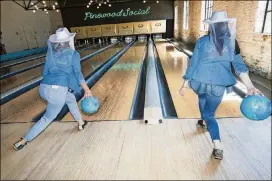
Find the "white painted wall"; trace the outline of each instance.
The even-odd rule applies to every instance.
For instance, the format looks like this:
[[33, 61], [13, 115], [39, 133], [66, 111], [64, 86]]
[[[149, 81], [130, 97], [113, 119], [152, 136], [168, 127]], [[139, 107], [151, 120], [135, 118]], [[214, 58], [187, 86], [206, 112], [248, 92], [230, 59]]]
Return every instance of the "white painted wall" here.
[[32, 11], [26, 11], [21, 7], [15, 3], [11, 1], [0, 1], [1, 5], [1, 27], [3, 42], [6, 47], [7, 53], [9, 53], [37, 47], [42, 47], [46, 46], [46, 42], [49, 36], [60, 26], [62, 26], [61, 14], [56, 12], [50, 12], [47, 14], [40, 10], [34, 14]]

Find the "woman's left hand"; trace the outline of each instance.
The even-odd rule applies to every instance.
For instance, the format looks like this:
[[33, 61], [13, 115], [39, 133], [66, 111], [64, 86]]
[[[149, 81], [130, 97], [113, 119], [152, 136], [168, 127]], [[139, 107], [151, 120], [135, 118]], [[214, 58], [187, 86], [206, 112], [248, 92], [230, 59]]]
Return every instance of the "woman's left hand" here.
[[84, 98], [87, 98], [92, 96], [92, 92], [88, 89], [86, 89], [84, 94]]
[[253, 87], [247, 90], [247, 95], [251, 95], [258, 94], [263, 95], [257, 88]]

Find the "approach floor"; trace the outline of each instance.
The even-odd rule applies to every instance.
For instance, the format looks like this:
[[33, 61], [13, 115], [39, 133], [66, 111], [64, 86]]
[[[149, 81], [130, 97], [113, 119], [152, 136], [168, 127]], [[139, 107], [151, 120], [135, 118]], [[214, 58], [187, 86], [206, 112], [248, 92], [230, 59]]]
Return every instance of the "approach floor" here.
[[255, 122], [240, 118], [218, 119], [224, 150], [224, 157], [222, 161], [215, 160], [211, 157], [212, 145], [208, 133], [197, 129], [195, 125], [197, 120], [193, 119], [171, 120], [164, 120], [163, 124], [153, 125], [145, 125], [137, 121], [103, 121], [89, 123], [84, 131], [77, 131], [77, 122], [54, 122], [40, 135], [23, 149], [17, 152], [12, 148], [12, 144], [25, 134], [27, 130], [31, 127], [32, 123], [21, 123], [1, 124], [1, 180], [16, 180], [20, 179], [37, 180], [118, 180], [195, 180], [271, 180], [271, 117], [261, 122]]

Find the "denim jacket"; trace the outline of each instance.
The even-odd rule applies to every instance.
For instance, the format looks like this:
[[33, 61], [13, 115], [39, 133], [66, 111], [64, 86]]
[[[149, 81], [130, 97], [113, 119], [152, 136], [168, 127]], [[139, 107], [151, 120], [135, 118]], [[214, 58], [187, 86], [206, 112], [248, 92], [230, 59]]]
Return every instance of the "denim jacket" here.
[[186, 74], [182, 77], [186, 80], [190, 80], [188, 81], [192, 83], [189, 85], [196, 85], [193, 87], [199, 87], [205, 85], [214, 87], [214, 89], [220, 90], [218, 95], [222, 93], [222, 88], [230, 87], [236, 83], [236, 80], [232, 72], [231, 67], [233, 66], [235, 73], [239, 76], [241, 72], [247, 72], [248, 70], [242, 59], [241, 55], [238, 53], [236, 53], [234, 58], [231, 62], [229, 52], [225, 51], [222, 56], [220, 56], [212, 43], [210, 43], [209, 35], [205, 35], [198, 40], [195, 47], [193, 54], [190, 60], [190, 64], [187, 69]]
[[78, 92], [80, 91], [80, 84], [85, 81], [85, 80], [81, 71], [80, 57], [79, 53], [71, 49], [67, 50], [64, 51], [67, 51], [58, 55], [54, 55], [53, 57], [50, 53], [46, 55], [46, 60], [43, 71], [43, 75], [44, 79], [43, 78], [42, 84], [57, 85], [66, 87], [70, 88], [75, 91]]
[[224, 51], [222, 56], [219, 55], [212, 43], [211, 44], [208, 35], [202, 37], [197, 41], [192, 58], [191, 58], [189, 67], [187, 69], [186, 73], [183, 77], [184, 79], [189, 81], [189, 86], [193, 89], [195, 93], [200, 94], [207, 93], [211, 95], [218, 96], [223, 96], [226, 89], [227, 93], [232, 92], [232, 86], [237, 82], [231, 70], [231, 66], [233, 66], [235, 73], [239, 76], [241, 72], [247, 72], [248, 70], [242, 59], [240, 54], [240, 50], [237, 41], [235, 46], [237, 46], [235, 55], [233, 60], [231, 62], [228, 50]]

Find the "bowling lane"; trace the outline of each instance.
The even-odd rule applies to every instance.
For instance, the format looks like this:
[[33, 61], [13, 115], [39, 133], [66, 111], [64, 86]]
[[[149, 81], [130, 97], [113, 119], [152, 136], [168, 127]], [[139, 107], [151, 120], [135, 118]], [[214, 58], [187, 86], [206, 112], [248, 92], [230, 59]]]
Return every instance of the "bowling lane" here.
[[[162, 42], [155, 42], [158, 52], [164, 71], [170, 91], [178, 116], [178, 118], [200, 118], [200, 113], [198, 107], [198, 100], [196, 95], [190, 88], [185, 92], [185, 96], [183, 97], [179, 95], [179, 89], [183, 82], [182, 76], [185, 74], [186, 68], [189, 64], [189, 60], [187, 56], [183, 53], [178, 51], [170, 44], [166, 40]], [[234, 93], [229, 94], [225, 94], [223, 100], [218, 109], [216, 113], [216, 117], [241, 117], [242, 115], [239, 108], [241, 100], [239, 96]]]
[[[2, 93], [11, 89], [27, 82], [42, 75], [43, 66], [42, 66], [35, 68], [17, 75], [4, 79], [0, 81], [1, 90], [1, 94]], [[18, 70], [37, 64], [45, 61], [45, 57], [41, 58], [39, 58], [39, 59], [24, 63], [24, 64], [17, 65], [9, 68], [5, 68], [1, 69], [1, 75]], [[105, 44], [101, 45], [96, 45], [89, 48], [85, 50], [79, 52], [81, 57], [83, 57], [91, 53], [92, 53], [100, 48], [107, 46], [109, 44]]]
[[[3, 105], [1, 105], [1, 122], [30, 122], [33, 118], [46, 108], [46, 103], [39, 95], [39, 86], [35, 88], [18, 97]], [[97, 67], [96, 65], [104, 63], [107, 60], [122, 48], [124, 47], [124, 43], [120, 43], [111, 47], [97, 55], [86, 61], [81, 64], [82, 70], [84, 76], [89, 75]]]
[[[84, 120], [94, 121], [101, 120], [128, 120], [131, 107], [139, 74], [141, 62], [144, 55], [145, 44], [138, 43], [129, 49], [101, 79], [93, 86], [91, 90], [94, 96], [98, 97], [100, 104], [100, 108], [98, 112], [90, 116], [87, 116], [82, 113]], [[74, 120], [71, 114], [69, 112], [61, 121], [72, 121]], [[80, 100], [78, 104], [80, 106]]]
[[13, 64], [14, 63], [20, 62], [25, 60], [34, 58], [35, 60], [32, 61], [34, 61], [37, 59], [41, 58], [45, 58], [40, 56], [42, 56], [46, 54], [47, 53], [41, 53], [43, 54], [39, 54], [30, 56], [17, 59], [11, 60], [5, 62], [1, 62], [0, 65], [0, 67]]

